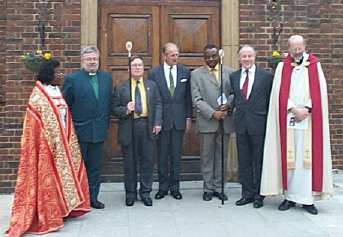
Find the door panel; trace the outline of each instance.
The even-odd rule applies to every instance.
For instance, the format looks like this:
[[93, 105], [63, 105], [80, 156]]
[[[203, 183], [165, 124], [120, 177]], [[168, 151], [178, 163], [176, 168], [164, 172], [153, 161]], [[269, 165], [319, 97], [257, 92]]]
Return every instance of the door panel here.
[[[144, 60], [146, 73], [150, 68], [161, 64], [161, 46], [168, 41], [174, 42], [180, 47], [180, 62], [193, 69], [203, 64], [202, 50], [207, 43], [220, 44], [219, 18], [220, 1], [211, 0], [207, 1], [182, 1], [178, 0], [160, 1], [139, 1], [99, 0], [99, 46], [101, 53], [100, 59], [101, 69], [111, 73], [114, 85], [128, 79], [127, 65], [128, 61], [127, 52], [125, 48], [126, 41], [132, 41], [133, 45], [132, 53], [142, 56]], [[110, 125], [109, 136], [105, 143], [104, 156], [102, 168], [102, 181], [121, 181], [123, 173], [123, 158], [117, 140], [117, 120], [112, 117]], [[181, 175], [183, 180], [192, 180], [201, 178], [200, 172], [199, 145], [198, 136], [195, 127], [195, 119], [191, 130], [185, 134], [183, 154], [181, 168]]]
[[180, 50], [181, 63], [186, 65], [193, 69], [203, 64], [203, 47], [208, 43], [213, 43], [219, 45], [220, 41], [219, 26], [219, 7], [201, 6], [194, 7], [194, 6], [185, 7], [181, 6], [163, 6], [161, 13], [161, 22], [163, 31], [161, 35], [162, 42], [166, 42], [170, 41], [174, 42], [179, 46]]

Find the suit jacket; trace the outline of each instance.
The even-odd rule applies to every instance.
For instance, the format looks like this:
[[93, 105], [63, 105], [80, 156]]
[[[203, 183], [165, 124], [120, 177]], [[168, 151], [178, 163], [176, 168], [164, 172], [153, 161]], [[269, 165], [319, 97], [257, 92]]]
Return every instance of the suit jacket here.
[[[127, 104], [131, 101], [130, 94], [130, 85], [129, 80], [123, 82], [119, 85], [114, 88], [112, 100], [112, 110], [115, 116], [119, 119], [118, 124], [118, 140], [119, 144], [124, 145], [128, 145], [132, 140], [132, 117], [126, 113], [127, 109]], [[144, 80], [144, 86], [146, 91], [146, 95], [148, 112], [148, 126], [150, 137], [153, 140], [157, 138], [158, 136], [152, 133], [153, 127], [156, 126], [161, 126], [162, 122], [162, 105], [160, 95], [155, 83], [155, 82], [148, 80]]]
[[[219, 126], [219, 121], [212, 118], [212, 114], [217, 110], [218, 104], [217, 100], [221, 93], [221, 87], [220, 83], [216, 80], [215, 76], [210, 73], [207, 66], [202, 66], [192, 71], [191, 76], [191, 88], [193, 103], [196, 108], [196, 115], [197, 127], [200, 133], [212, 133], [217, 131]], [[230, 107], [234, 96], [230, 96], [231, 87], [229, 77], [232, 70], [225, 67], [223, 67], [223, 73], [222, 77], [223, 81], [223, 91], [227, 99], [227, 103]], [[224, 120], [224, 132], [229, 133], [233, 131], [233, 127], [232, 116], [229, 114]]]
[[235, 115], [234, 119], [235, 129], [237, 133], [243, 133], [247, 130], [249, 135], [264, 135], [265, 133], [270, 94], [272, 86], [273, 79], [272, 74], [262, 69], [256, 68], [254, 82], [248, 101], [241, 95], [240, 85], [241, 69], [234, 72], [230, 75], [230, 78], [232, 87], [232, 91], [234, 95], [234, 99]]
[[163, 111], [162, 116], [163, 119], [162, 130], [171, 130], [174, 124], [176, 129], [180, 130], [184, 130], [186, 127], [186, 118], [191, 118], [192, 114], [192, 106], [190, 86], [190, 73], [188, 69], [184, 66], [180, 64], [177, 64], [177, 77], [175, 90], [173, 96], [171, 96], [164, 72], [164, 68], [163, 64], [150, 70], [148, 75], [148, 79], [155, 82], [160, 93], [163, 107]]
[[97, 100], [89, 78], [88, 72], [82, 69], [82, 70], [66, 75], [63, 87], [63, 94], [72, 114], [73, 121], [79, 141], [84, 142], [103, 142], [106, 138], [109, 125], [109, 120], [111, 105], [112, 83], [111, 75], [105, 72], [97, 71], [97, 75], [99, 87], [99, 97]]

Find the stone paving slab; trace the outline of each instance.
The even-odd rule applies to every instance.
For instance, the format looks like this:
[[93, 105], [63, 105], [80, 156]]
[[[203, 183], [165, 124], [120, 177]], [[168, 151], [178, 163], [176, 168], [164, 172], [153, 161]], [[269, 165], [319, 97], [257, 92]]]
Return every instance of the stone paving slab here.
[[[202, 181], [181, 182], [181, 190], [184, 200], [176, 200], [169, 196], [161, 200], [154, 200], [153, 207], [146, 207], [138, 200], [133, 207], [125, 207], [124, 200], [123, 183], [102, 184], [101, 191], [99, 199], [106, 204], [106, 208], [102, 210], [94, 210], [81, 218], [69, 219], [65, 222], [64, 228], [56, 232], [44, 235], [50, 237], [181, 237], [248, 237], [252, 236], [257, 237], [334, 237], [343, 236], [343, 172], [337, 171], [334, 176], [336, 194], [332, 199], [315, 202], [319, 210], [319, 215], [313, 216], [305, 212], [300, 206], [285, 212], [281, 212], [276, 209], [283, 198], [279, 197], [266, 198], [264, 207], [260, 209], [254, 209], [251, 204], [239, 208], [233, 204], [240, 197], [240, 185], [236, 183], [228, 183], [225, 190], [230, 199], [223, 206], [217, 198], [205, 203], [201, 198], [202, 192]], [[0, 195], [0, 237], [5, 232], [9, 221], [10, 209], [13, 195]], [[157, 184], [155, 183], [152, 195], [156, 194]]]

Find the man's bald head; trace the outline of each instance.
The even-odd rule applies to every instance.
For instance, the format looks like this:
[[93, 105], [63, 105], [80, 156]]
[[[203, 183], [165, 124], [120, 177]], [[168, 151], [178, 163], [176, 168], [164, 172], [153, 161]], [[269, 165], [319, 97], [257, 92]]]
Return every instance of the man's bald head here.
[[300, 35], [292, 35], [288, 40], [288, 50], [290, 54], [294, 59], [295, 61], [299, 61], [302, 58], [303, 54], [305, 51], [306, 46], [304, 38]]

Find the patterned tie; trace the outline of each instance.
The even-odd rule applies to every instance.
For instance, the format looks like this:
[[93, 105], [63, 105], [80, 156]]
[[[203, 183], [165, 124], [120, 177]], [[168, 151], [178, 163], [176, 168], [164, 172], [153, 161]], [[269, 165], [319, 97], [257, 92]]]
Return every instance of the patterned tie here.
[[135, 94], [135, 107], [134, 109], [136, 114], [139, 115], [142, 113], [141, 95], [139, 84], [140, 84], [140, 81], [138, 80], [136, 81]]
[[173, 66], [170, 66], [169, 79], [169, 90], [172, 97], [174, 94], [175, 88], [174, 81], [172, 73], [172, 70]]
[[248, 92], [249, 76], [249, 69], [246, 69], [246, 77], [242, 87], [241, 92], [242, 94], [245, 99], [248, 99]]

